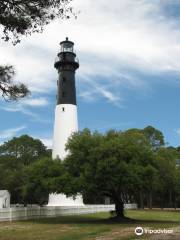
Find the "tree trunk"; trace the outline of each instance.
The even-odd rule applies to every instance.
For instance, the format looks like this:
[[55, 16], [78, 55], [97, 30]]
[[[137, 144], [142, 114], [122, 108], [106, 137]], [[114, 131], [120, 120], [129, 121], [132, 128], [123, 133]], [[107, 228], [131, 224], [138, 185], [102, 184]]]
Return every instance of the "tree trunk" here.
[[169, 194], [169, 207], [172, 207], [172, 191], [170, 189]]
[[147, 193], [146, 195], [146, 205], [148, 209], [149, 207], [149, 198]]
[[174, 205], [175, 211], [177, 207], [176, 204], [176, 195], [175, 193], [174, 200]]
[[149, 195], [149, 208], [152, 209], [152, 192], [150, 190]]
[[144, 209], [144, 202], [143, 195], [142, 191], [140, 191], [140, 209]]
[[115, 202], [115, 209], [117, 217], [122, 218], [124, 218], [124, 204], [122, 200], [121, 199], [117, 199]]
[[161, 195], [161, 209], [164, 209], [164, 196], [162, 192]]

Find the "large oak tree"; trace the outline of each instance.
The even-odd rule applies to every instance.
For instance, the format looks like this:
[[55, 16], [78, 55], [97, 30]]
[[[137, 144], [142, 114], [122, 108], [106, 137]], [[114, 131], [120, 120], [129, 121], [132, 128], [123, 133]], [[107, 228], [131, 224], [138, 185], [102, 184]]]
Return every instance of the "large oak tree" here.
[[[135, 199], [136, 192], [144, 180], [140, 178], [139, 172], [141, 171], [148, 174], [148, 182], [152, 183], [156, 172], [154, 165], [153, 151], [149, 142], [142, 132], [122, 132], [110, 131], [106, 134], [92, 133], [87, 129], [79, 133], [74, 134], [69, 140], [67, 147], [69, 154], [62, 164], [64, 164], [67, 186], [62, 186], [60, 179], [59, 186], [57, 185], [56, 189], [62, 191], [62, 187], [65, 194], [69, 195], [74, 195], [80, 192], [83, 196], [87, 194], [94, 195], [100, 195], [103, 197], [109, 197], [115, 204], [116, 213], [118, 217], [123, 218], [124, 216], [124, 203], [133, 202]], [[147, 191], [149, 190], [149, 186], [147, 185]]]

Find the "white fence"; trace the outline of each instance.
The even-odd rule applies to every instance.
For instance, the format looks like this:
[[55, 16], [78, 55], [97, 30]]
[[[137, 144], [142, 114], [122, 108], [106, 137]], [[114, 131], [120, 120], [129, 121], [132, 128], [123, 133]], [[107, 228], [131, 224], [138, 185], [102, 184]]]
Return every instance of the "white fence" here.
[[[85, 206], [78, 207], [80, 206], [74, 207], [47, 207], [49, 206], [41, 207], [37, 206], [29, 207], [16, 207], [0, 209], [0, 222], [4, 221], [23, 220], [33, 219], [54, 217], [72, 215], [78, 215], [92, 213], [113, 211], [115, 209], [114, 205], [85, 205]], [[137, 205], [135, 204], [126, 204], [125, 207], [127, 209], [137, 209]]]

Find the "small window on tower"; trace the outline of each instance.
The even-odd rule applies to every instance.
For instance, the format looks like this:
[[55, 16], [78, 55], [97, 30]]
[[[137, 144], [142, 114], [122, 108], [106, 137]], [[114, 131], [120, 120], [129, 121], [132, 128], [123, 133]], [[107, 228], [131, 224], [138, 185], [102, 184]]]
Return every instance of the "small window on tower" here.
[[65, 98], [66, 94], [63, 90], [62, 95], [63, 98], [64, 96]]
[[66, 82], [66, 78], [64, 76], [62, 80], [63, 80], [63, 84], [64, 83]]
[[62, 112], [65, 112], [65, 108], [63, 106], [62, 108]]

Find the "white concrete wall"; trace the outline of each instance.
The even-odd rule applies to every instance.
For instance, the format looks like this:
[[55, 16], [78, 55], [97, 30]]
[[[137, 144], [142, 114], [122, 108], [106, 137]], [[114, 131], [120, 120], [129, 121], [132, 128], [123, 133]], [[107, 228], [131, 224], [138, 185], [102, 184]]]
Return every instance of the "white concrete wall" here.
[[10, 208], [10, 195], [8, 191], [6, 190], [0, 190], [0, 209], [6, 208]]
[[4, 208], [3, 207], [4, 202], [4, 198], [2, 197], [0, 197], [0, 209]]
[[51, 193], [53, 194], [49, 194], [49, 197], [48, 206], [84, 206], [83, 200], [81, 195], [77, 195], [76, 198], [70, 197], [66, 197], [66, 195], [65, 194], [61, 194]]
[[[78, 215], [92, 213], [113, 211], [115, 209], [114, 205], [87, 205], [79, 207], [72, 206], [74, 207], [47, 207], [49, 206], [41, 207], [37, 206], [29, 207], [23, 207], [25, 208], [19, 207], [15, 207], [7, 209], [0, 209], [0, 222], [4, 221], [23, 220], [33, 219], [40, 218], [45, 218], [62, 216], [73, 215]], [[127, 204], [126, 203], [125, 208], [130, 209], [137, 209], [137, 205], [135, 204]]]

